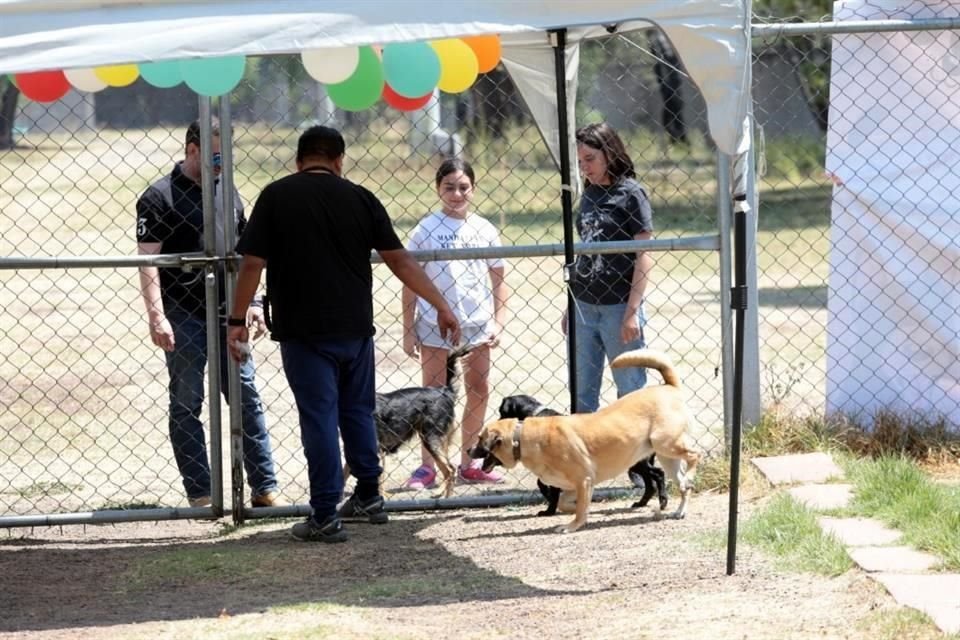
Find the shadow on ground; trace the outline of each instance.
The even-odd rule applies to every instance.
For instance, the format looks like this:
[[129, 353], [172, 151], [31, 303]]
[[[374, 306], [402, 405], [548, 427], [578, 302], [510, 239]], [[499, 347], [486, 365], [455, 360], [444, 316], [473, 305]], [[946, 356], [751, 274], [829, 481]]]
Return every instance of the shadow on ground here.
[[348, 525], [352, 538], [345, 544], [306, 543], [293, 540], [287, 533], [289, 522], [258, 524], [226, 536], [185, 540], [156, 536], [152, 539], [112, 540], [109, 526], [102, 537], [87, 536], [83, 541], [21, 538], [0, 539], [0, 572], [8, 586], [0, 591], [0, 632], [62, 629], [216, 617], [221, 610], [233, 615], [263, 611], [274, 607], [330, 604], [351, 606], [400, 607], [558, 595], [563, 592], [536, 589], [517, 579], [479, 567], [468, 558], [454, 555], [435, 541], [424, 539], [417, 533], [449, 516], [441, 514], [396, 520], [383, 527], [364, 523]]

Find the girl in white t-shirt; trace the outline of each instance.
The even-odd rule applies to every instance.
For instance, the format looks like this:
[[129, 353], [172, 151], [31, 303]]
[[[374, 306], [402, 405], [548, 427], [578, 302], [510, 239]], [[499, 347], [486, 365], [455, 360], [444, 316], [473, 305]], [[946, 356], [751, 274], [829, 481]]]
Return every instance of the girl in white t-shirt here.
[[[425, 262], [424, 270], [444, 296], [461, 323], [462, 343], [478, 346], [462, 359], [466, 404], [462, 421], [462, 448], [459, 481], [469, 483], [499, 483], [504, 481], [499, 474], [482, 472], [479, 460], [472, 460], [467, 453], [483, 426], [489, 395], [490, 350], [498, 345], [506, 314], [506, 303], [509, 292], [504, 279], [504, 260], [497, 258]], [[407, 247], [410, 251], [458, 248], [500, 247], [499, 234], [493, 225], [469, 209], [475, 186], [474, 172], [469, 163], [460, 159], [450, 159], [443, 162], [436, 174], [436, 185], [442, 208], [423, 218], [413, 231]], [[452, 346], [441, 338], [437, 327], [436, 310], [405, 286], [403, 296], [404, 352], [421, 360], [423, 385], [439, 387], [446, 384], [446, 356]], [[405, 484], [410, 490], [434, 487], [436, 475], [434, 462], [428, 452], [422, 449], [422, 464]]]

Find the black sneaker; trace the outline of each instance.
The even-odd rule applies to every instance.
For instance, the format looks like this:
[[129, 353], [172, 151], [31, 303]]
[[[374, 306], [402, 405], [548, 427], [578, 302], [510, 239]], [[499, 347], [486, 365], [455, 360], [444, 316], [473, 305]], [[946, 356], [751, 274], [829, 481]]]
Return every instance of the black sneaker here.
[[384, 524], [388, 522], [388, 515], [384, 508], [384, 501], [382, 497], [378, 495], [365, 501], [359, 500], [355, 493], [340, 507], [337, 513], [338, 517], [348, 520], [366, 519], [373, 524]]
[[290, 531], [291, 536], [298, 540], [303, 541], [333, 543], [346, 541], [348, 537], [347, 533], [343, 526], [340, 518], [336, 515], [328, 516], [322, 523], [317, 523], [311, 515], [303, 522], [295, 524]]

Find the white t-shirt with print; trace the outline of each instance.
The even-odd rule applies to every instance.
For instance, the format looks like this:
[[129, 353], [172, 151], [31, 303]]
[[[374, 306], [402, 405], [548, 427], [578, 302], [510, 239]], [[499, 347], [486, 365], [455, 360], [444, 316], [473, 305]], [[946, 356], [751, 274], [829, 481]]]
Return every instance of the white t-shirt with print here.
[[[427, 274], [443, 295], [461, 324], [485, 326], [493, 319], [494, 307], [489, 269], [504, 266], [504, 262], [501, 258], [478, 259], [424, 262], [423, 266]], [[425, 250], [494, 247], [501, 246], [499, 234], [494, 225], [475, 213], [470, 212], [464, 220], [448, 216], [440, 210], [429, 214], [419, 222], [412, 232], [408, 245], [409, 250]], [[417, 299], [418, 315], [426, 322], [437, 325], [436, 310], [422, 298]]]

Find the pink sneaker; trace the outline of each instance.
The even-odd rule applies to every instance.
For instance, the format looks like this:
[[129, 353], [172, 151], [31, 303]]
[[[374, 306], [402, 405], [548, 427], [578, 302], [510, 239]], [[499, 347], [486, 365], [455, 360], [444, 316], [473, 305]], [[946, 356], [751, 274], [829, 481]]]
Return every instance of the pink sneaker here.
[[404, 486], [408, 489], [413, 490], [420, 490], [434, 488], [436, 485], [436, 471], [432, 468], [424, 464], [417, 468], [406, 482]]
[[469, 467], [467, 468], [460, 467], [458, 473], [458, 478], [462, 483], [469, 484], [499, 484], [504, 482], [503, 476], [494, 472], [485, 472], [480, 468]]

